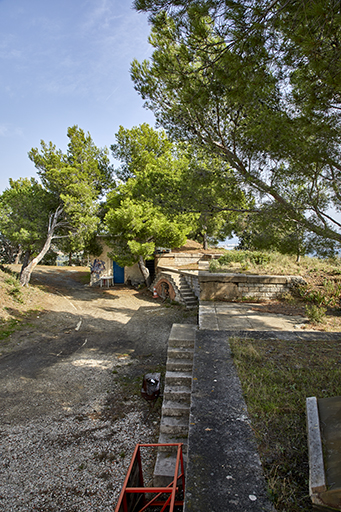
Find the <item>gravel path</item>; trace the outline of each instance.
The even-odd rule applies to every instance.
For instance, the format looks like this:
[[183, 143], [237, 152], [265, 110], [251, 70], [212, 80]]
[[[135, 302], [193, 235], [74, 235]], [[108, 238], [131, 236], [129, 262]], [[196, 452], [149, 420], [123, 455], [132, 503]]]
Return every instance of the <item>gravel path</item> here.
[[[65, 279], [54, 280], [51, 271], [42, 269], [38, 275], [39, 280], [48, 284], [53, 292], [45, 313], [39, 316], [26, 331], [13, 334], [6, 353], [0, 357], [0, 456], [0, 511], [39, 511], [60, 512], [113, 511], [136, 443], [155, 442], [158, 434], [160, 403], [148, 417], [148, 406], [138, 394], [143, 375], [149, 371], [162, 370], [165, 363], [168, 336], [173, 322], [196, 323], [196, 313], [189, 313], [181, 307], [167, 307], [147, 296], [128, 288], [104, 290], [94, 290], [77, 285], [72, 279], [72, 273], [65, 274]], [[153, 465], [153, 457], [145, 450], [144, 471], [149, 478]]]

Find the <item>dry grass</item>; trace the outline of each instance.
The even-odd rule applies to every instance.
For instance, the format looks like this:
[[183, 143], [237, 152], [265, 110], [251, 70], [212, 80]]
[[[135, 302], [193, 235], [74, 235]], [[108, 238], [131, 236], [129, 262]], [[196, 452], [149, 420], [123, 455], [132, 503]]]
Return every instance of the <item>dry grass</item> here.
[[46, 293], [36, 286], [21, 287], [16, 273], [2, 266], [0, 272], [0, 302], [1, 306], [0, 311], [0, 344], [5, 343], [11, 333], [25, 325], [29, 325], [30, 319], [34, 318], [43, 310], [46, 303]]
[[309, 476], [305, 405], [306, 397], [311, 396], [322, 398], [341, 395], [341, 372], [340, 359], [341, 341], [324, 341], [244, 340], [232, 338], [230, 344], [241, 382], [258, 445], [260, 455], [268, 484], [269, 497], [273, 500], [276, 510], [285, 512], [308, 511], [313, 510], [309, 495]]
[[[296, 290], [295, 294], [287, 294], [279, 301], [269, 301], [269, 311], [287, 314], [308, 314], [311, 322], [306, 325], [306, 329], [333, 332], [341, 332], [341, 258], [323, 259], [303, 257], [298, 264], [294, 257], [274, 253], [266, 253], [268, 261], [261, 264], [254, 264], [249, 261], [243, 262], [233, 261], [228, 264], [220, 265], [215, 261], [211, 267], [214, 272], [226, 272], [273, 275], [289, 275], [300, 276], [306, 281], [307, 285]], [[230, 251], [229, 253], [236, 253], [237, 258], [242, 251]]]

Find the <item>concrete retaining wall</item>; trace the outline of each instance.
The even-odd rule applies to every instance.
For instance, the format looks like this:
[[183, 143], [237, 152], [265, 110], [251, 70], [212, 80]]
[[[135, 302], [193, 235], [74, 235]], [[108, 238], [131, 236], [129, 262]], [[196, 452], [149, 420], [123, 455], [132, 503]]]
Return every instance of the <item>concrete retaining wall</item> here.
[[174, 275], [177, 274], [184, 276], [188, 284], [199, 300], [231, 300], [252, 298], [266, 300], [277, 298], [286, 293], [290, 292], [295, 285], [305, 283], [304, 279], [298, 276], [274, 276], [260, 275], [238, 274], [214, 273], [203, 271], [178, 270], [174, 268], [159, 266], [158, 269], [163, 275], [167, 274], [172, 276], [174, 281]]
[[264, 300], [277, 298], [285, 293], [290, 292], [295, 285], [305, 283], [304, 279], [297, 276], [274, 276], [258, 275], [236, 274], [213, 274], [206, 272], [200, 272], [199, 278], [200, 288], [200, 300], [228, 300], [250, 298], [262, 299]]

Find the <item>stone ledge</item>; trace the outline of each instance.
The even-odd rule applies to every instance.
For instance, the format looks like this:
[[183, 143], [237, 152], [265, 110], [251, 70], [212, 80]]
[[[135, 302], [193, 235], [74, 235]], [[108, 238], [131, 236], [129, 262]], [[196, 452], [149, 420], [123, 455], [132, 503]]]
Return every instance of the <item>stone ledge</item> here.
[[288, 276], [266, 275], [239, 274], [208, 273], [199, 272], [199, 278], [200, 282], [226, 282], [239, 283], [262, 284], [287, 284], [291, 282], [293, 278], [297, 280], [298, 276]]
[[188, 466], [186, 480], [185, 512], [227, 511], [232, 512], [269, 512], [274, 510], [267, 497], [265, 482], [254, 436], [243, 397], [238, 376], [232, 360], [226, 334], [222, 332], [203, 331], [197, 333], [194, 359], [188, 454]]

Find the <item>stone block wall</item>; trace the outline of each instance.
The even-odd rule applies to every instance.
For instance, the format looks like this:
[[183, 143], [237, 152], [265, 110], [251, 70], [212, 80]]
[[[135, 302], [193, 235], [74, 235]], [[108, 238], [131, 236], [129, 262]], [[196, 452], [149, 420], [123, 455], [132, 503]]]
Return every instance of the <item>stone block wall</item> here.
[[175, 301], [181, 304], [185, 304], [185, 302], [181, 295], [179, 291], [179, 286], [178, 282], [179, 276], [175, 271], [174, 274], [171, 270], [166, 272], [159, 272], [155, 278], [152, 285], [153, 290], [154, 286], [159, 297], [166, 298], [164, 295], [164, 289], [165, 291], [164, 285], [168, 284], [168, 295], [170, 299]]
[[294, 286], [299, 283], [304, 284], [304, 279], [297, 276], [271, 276], [239, 274], [211, 274], [207, 272], [199, 272], [200, 294], [200, 300], [231, 300], [247, 298], [253, 298], [263, 300], [275, 299], [286, 293], [291, 291]]
[[193, 272], [193, 273], [186, 271], [187, 272], [182, 272], [182, 274], [185, 278], [187, 283], [197, 298], [200, 299], [200, 286], [198, 273]]
[[163, 253], [165, 254], [158, 255], [155, 259], [156, 267], [170, 267], [177, 268], [186, 265], [193, 264], [197, 264], [201, 259], [203, 255], [200, 253]]
[[212, 273], [205, 271], [178, 270], [175, 268], [159, 267], [157, 276], [157, 280], [168, 279], [174, 290], [175, 295], [174, 299], [181, 303], [182, 299], [178, 290], [180, 275], [184, 276], [187, 283], [193, 292], [199, 300], [210, 301], [251, 299], [268, 300], [277, 298], [285, 293], [290, 292], [295, 285], [300, 284], [305, 284], [304, 279], [298, 276], [274, 276], [258, 275], [238, 274]]

